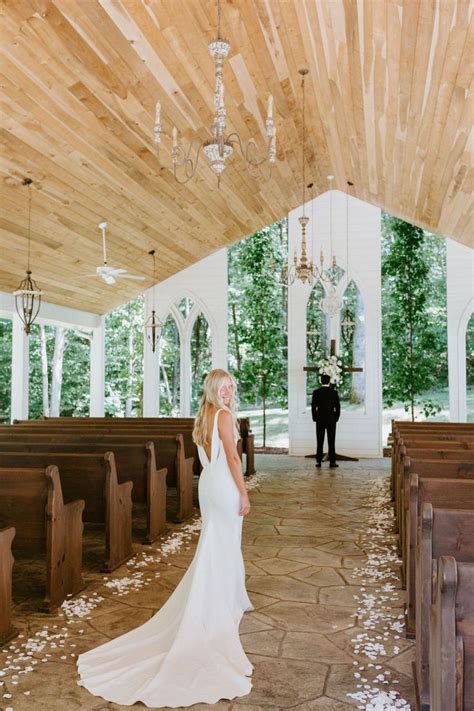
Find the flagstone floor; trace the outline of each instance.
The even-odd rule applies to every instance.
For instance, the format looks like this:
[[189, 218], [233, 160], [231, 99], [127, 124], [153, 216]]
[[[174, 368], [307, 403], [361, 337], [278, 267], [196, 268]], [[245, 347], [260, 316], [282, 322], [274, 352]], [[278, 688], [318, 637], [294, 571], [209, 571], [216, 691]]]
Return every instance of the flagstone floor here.
[[[251, 711], [284, 709], [334, 711], [357, 708], [379, 711], [391, 708], [415, 708], [411, 671], [414, 646], [405, 640], [403, 628], [404, 592], [400, 590], [388, 493], [389, 460], [362, 460], [357, 463], [341, 463], [339, 469], [314, 469], [314, 460], [274, 455], [257, 456], [258, 476], [250, 483], [252, 511], [244, 522], [243, 549], [249, 594], [256, 610], [246, 614], [241, 625], [242, 644], [255, 667], [252, 692], [247, 697], [210, 706], [199, 704], [192, 709], [216, 708], [220, 711]], [[17, 608], [16, 622], [23, 632], [0, 653], [0, 710], [54, 711], [128, 709], [92, 696], [76, 683], [75, 656], [146, 621], [159, 609], [179, 581], [193, 556], [199, 529], [198, 519], [194, 524], [174, 527], [167, 539], [152, 546], [137, 546], [137, 557], [110, 576], [87, 573], [88, 586], [83, 596], [69, 603], [57, 616], [36, 614], [26, 600]]]

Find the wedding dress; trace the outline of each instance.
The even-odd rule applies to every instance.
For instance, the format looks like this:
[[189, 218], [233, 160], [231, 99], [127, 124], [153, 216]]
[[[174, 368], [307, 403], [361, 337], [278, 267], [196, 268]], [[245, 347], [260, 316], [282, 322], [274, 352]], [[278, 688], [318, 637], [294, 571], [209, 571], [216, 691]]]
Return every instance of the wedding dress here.
[[211, 457], [210, 462], [203, 447], [197, 447], [203, 468], [199, 482], [199, 498], [202, 520], [202, 528], [194, 558], [178, 586], [164, 605], [151, 619], [139, 627], [78, 657], [78, 670], [81, 680], [77, 682], [95, 695], [117, 704], [130, 705], [140, 701], [149, 707], [176, 707], [202, 703], [214, 704], [221, 699], [231, 699], [249, 694], [251, 687], [250, 677], [253, 667], [245, 654], [239, 638], [239, 624], [244, 612], [253, 608], [246, 592], [244, 566], [241, 551], [241, 538], [243, 517], [239, 515], [240, 495], [228, 465], [223, 445], [218, 435], [218, 410], [214, 419], [211, 441]]

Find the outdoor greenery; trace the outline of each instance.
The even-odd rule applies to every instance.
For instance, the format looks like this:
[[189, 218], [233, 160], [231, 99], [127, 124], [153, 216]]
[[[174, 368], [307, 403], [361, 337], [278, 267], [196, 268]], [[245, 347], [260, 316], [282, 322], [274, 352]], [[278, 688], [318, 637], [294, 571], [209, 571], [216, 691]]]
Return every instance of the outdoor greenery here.
[[263, 447], [266, 442], [266, 410], [268, 406], [278, 404], [284, 407], [287, 401], [287, 291], [281, 284], [281, 271], [287, 252], [287, 223], [286, 218], [260, 231], [229, 249], [229, 358], [230, 368], [238, 381], [241, 407], [252, 405], [263, 409]]
[[384, 214], [383, 218], [382, 267], [383, 348], [384, 400], [388, 407], [396, 401], [402, 401], [405, 409], [414, 420], [417, 406], [425, 418], [437, 413], [440, 409], [435, 400], [422, 396], [427, 391], [436, 387], [444, 387], [447, 383], [447, 348], [445, 243], [443, 239], [426, 233], [421, 229], [394, 217]]
[[[421, 415], [444, 417], [448, 382], [446, 310], [446, 249], [444, 240], [389, 215], [382, 215], [382, 287], [384, 402], [386, 408], [404, 408], [411, 417]], [[271, 436], [276, 423], [287, 408], [287, 290], [281, 284], [281, 270], [287, 254], [287, 220], [281, 220], [229, 248], [229, 366], [239, 385], [240, 410], [258, 413], [262, 442], [267, 442], [267, 424]], [[84, 331], [34, 325], [30, 338], [30, 417], [39, 417], [44, 414], [85, 415], [89, 414], [89, 376], [90, 334]], [[143, 299], [139, 298], [109, 313], [106, 318], [106, 414], [110, 416], [141, 415], [143, 399]], [[164, 325], [161, 342], [160, 395], [160, 414], [180, 414], [180, 337], [175, 318], [169, 315]], [[344, 366], [364, 366], [364, 305], [355, 284], [351, 282], [344, 295], [342, 320], [348, 324], [342, 332], [341, 355]], [[211, 367], [212, 346], [209, 325], [200, 313], [193, 323], [191, 343], [191, 367], [192, 375], [191, 412], [196, 411], [205, 375]], [[328, 320], [318, 307], [324, 291], [318, 283], [312, 290], [307, 306], [307, 363], [313, 366], [330, 352]], [[0, 320], [0, 421], [10, 421], [10, 404], [12, 324], [10, 320]], [[339, 390], [346, 407], [353, 409], [363, 406], [366, 373], [358, 375], [346, 374]], [[474, 317], [470, 318], [466, 335], [467, 383], [471, 393], [474, 385]], [[184, 322], [193, 308], [192, 299], [185, 297], [176, 306]], [[318, 384], [318, 373], [307, 373], [308, 393]], [[468, 396], [469, 406], [472, 410], [472, 396]], [[268, 412], [273, 419], [267, 423]]]
[[10, 422], [10, 416], [11, 364], [12, 346], [12, 320], [0, 319], [0, 422]]

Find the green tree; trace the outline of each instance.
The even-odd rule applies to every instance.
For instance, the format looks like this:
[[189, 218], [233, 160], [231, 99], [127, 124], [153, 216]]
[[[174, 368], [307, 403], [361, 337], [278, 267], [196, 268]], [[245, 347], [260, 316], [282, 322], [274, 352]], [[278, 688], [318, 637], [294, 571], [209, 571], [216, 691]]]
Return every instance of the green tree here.
[[11, 410], [11, 373], [12, 351], [12, 321], [9, 319], [0, 319], [0, 423], [9, 423]]
[[141, 416], [143, 408], [143, 312], [144, 306], [143, 297], [139, 297], [107, 314], [105, 322], [105, 338], [106, 360], [105, 373], [106, 389], [105, 408], [107, 416]]
[[396, 400], [401, 400], [414, 421], [416, 404], [421, 404], [425, 417], [434, 414], [439, 408], [430, 400], [420, 401], [420, 396], [438, 383], [441, 369], [434, 364], [442, 362], [445, 349], [445, 338], [438, 324], [440, 310], [431, 309], [429, 294], [431, 282], [429, 250], [427, 246], [428, 238], [422, 229], [391, 216], [383, 214], [383, 229], [384, 235], [382, 265], [383, 304], [384, 399], [390, 407]]
[[266, 411], [269, 404], [287, 405], [287, 294], [277, 278], [286, 259], [287, 225], [285, 219], [260, 231], [229, 249], [229, 335], [230, 367], [238, 382], [241, 402], [248, 404], [261, 404], [263, 411], [263, 447], [266, 442]]

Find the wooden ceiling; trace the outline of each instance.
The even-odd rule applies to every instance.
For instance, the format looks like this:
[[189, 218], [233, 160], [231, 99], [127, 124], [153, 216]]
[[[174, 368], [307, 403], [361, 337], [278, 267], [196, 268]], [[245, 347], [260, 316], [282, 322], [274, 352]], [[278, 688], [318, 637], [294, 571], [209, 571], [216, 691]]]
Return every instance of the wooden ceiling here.
[[[231, 41], [231, 52], [224, 66], [228, 127], [247, 139], [255, 135], [263, 145], [267, 95], [274, 94], [279, 157], [270, 183], [250, 178], [237, 154], [232, 158], [219, 189], [204, 160], [197, 176], [185, 186], [177, 185], [169, 171], [158, 164], [152, 139], [155, 101], [162, 101], [162, 130], [169, 136], [174, 123], [185, 138], [208, 138], [213, 112], [214, 66], [206, 45], [216, 34], [216, 0], [4, 0], [0, 2], [2, 31], [0, 55], [2, 114], [0, 261], [0, 290], [12, 291], [24, 275], [27, 243], [27, 191], [19, 182], [26, 176], [33, 178], [32, 236], [32, 270], [48, 301], [103, 314], [151, 285], [151, 280], [108, 286], [97, 279], [79, 279], [77, 275], [92, 272], [101, 262], [99, 221], [109, 221], [109, 262], [137, 273], [151, 275], [150, 249], [156, 248], [159, 281], [282, 216], [301, 203], [301, 93], [298, 69], [308, 67], [306, 177], [315, 183], [315, 195], [327, 190], [327, 174], [335, 175], [334, 187], [343, 190], [350, 179], [356, 196], [430, 230], [471, 245], [472, 175], [468, 141], [473, 106], [469, 101], [473, 36], [468, 0], [222, 0], [223, 35]], [[165, 138], [164, 158], [169, 161], [169, 141]]]

